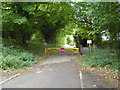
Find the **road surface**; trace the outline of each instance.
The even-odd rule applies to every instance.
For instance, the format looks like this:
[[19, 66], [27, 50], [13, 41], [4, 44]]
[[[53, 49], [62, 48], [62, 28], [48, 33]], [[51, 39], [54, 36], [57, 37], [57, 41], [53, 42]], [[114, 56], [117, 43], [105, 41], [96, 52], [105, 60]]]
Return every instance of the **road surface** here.
[[76, 56], [58, 55], [54, 56], [50, 56], [42, 63], [34, 67], [29, 71], [27, 72], [21, 73], [21, 75], [7, 82], [2, 85], [2, 88], [107, 88], [112, 87], [107, 84], [101, 81], [99, 76], [95, 75], [94, 74], [90, 72], [80, 71], [77, 64], [76, 63]]

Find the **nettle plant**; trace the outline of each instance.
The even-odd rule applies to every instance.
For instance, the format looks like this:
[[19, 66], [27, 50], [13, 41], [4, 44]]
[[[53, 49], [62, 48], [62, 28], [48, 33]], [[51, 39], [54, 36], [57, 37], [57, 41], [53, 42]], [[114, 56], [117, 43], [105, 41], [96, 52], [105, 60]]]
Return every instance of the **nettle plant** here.
[[1, 59], [0, 60], [1, 60], [0, 65], [1, 63], [2, 70], [9, 70], [7, 71], [12, 70], [25, 68], [35, 63], [39, 60], [39, 57], [35, 55], [33, 53], [25, 52], [27, 51], [22, 51], [22, 49], [18, 48], [13, 47], [15, 46], [4, 46], [3, 44], [2, 53], [3, 51], [2, 56], [0, 56]]
[[[82, 57], [83, 61], [88, 64], [92, 67], [107, 67], [108, 69], [117, 70], [119, 69], [119, 64], [118, 66], [119, 62], [118, 59], [115, 53], [113, 54], [111, 54], [111, 49], [98, 49], [100, 50], [96, 50], [96, 52], [92, 52], [92, 53], [87, 55], [86, 57]], [[113, 49], [112, 51], [114, 51]]]

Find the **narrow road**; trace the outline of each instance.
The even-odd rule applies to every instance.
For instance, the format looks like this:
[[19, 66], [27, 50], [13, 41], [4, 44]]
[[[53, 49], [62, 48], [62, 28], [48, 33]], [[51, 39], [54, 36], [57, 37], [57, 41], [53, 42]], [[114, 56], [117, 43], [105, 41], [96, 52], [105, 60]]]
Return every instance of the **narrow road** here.
[[51, 57], [47, 59], [47, 60], [31, 70], [31, 71], [24, 73], [21, 75], [17, 77], [12, 80], [9, 81], [4, 84], [3, 83], [3, 88], [80, 88], [79, 69], [78, 71], [76, 64], [74, 63], [75, 57], [71, 56], [51, 56]]
[[79, 69], [76, 63], [76, 56], [58, 55], [54, 56], [51, 56], [47, 58], [44, 62], [34, 67], [28, 72], [23, 73], [19, 76], [3, 84], [2, 88], [112, 88], [111, 86], [101, 80], [103, 78], [98, 76], [91, 72], [83, 71], [79, 70]]

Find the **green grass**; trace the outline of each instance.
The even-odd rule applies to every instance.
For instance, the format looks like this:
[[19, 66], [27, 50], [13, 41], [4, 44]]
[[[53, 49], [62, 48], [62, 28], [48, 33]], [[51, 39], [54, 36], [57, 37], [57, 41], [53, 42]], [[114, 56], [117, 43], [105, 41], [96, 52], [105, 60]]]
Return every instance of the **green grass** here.
[[89, 67], [97, 67], [95, 68], [103, 67], [107, 67], [108, 69], [115, 70], [120, 70], [119, 66], [120, 64], [119, 59], [120, 61], [120, 59], [117, 58], [116, 50], [112, 49], [97, 49], [96, 51], [91, 53], [92, 54], [87, 54], [87, 55], [82, 57], [83, 62], [89, 65], [91, 66]]
[[1, 59], [0, 64], [2, 68], [2, 70], [6, 70], [9, 71], [13, 70], [22, 69], [26, 68], [32, 65], [33, 64], [35, 64], [39, 59], [40, 61], [40, 57], [36, 55], [31, 52], [26, 51], [22, 48], [18, 46], [17, 47], [13, 45], [5, 44], [6, 43], [2, 44], [2, 55], [0, 57], [0, 61]]

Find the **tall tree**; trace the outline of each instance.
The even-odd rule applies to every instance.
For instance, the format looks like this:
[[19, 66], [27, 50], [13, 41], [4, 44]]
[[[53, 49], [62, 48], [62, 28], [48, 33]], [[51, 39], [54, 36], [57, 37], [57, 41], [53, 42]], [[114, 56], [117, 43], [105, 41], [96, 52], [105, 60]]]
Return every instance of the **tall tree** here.
[[[59, 28], [64, 28], [67, 23], [69, 22], [72, 10], [72, 6], [68, 3], [51, 3], [45, 2], [47, 3], [41, 2], [18, 2], [5, 2], [7, 3], [3, 3], [2, 10], [3, 8], [3, 36], [7, 37], [10, 36], [15, 39], [21, 43], [25, 45], [27, 41], [28, 40], [30, 39], [32, 34], [37, 31], [39, 31], [43, 33], [44, 37], [47, 42], [51, 40], [55, 39], [56, 35], [56, 33], [61, 29]], [[12, 34], [14, 35], [9, 35]]]
[[35, 24], [34, 17], [35, 4], [31, 2], [32, 3], [28, 2], [25, 3], [21, 2], [7, 2], [3, 3], [2, 7], [3, 11], [2, 15], [3, 14], [2, 20], [3, 18], [3, 36], [6, 37], [11, 36], [11, 38], [13, 38], [20, 43], [23, 43], [21, 44], [25, 45], [27, 40], [29, 40], [32, 34], [34, 29], [33, 28], [32, 26]]

